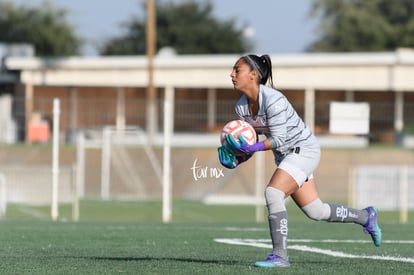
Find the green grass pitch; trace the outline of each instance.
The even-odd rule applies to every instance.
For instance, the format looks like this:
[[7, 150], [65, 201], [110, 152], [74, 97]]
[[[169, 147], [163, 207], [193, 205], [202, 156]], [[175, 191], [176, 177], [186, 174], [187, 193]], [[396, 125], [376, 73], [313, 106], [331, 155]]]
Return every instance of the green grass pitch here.
[[[256, 223], [254, 216], [255, 210], [253, 206], [215, 206], [186, 201], [173, 201], [173, 222], [166, 224], [161, 223], [161, 202], [123, 202], [81, 201], [80, 222], [70, 221], [70, 210], [68, 206], [60, 207], [60, 220], [56, 222], [51, 221], [48, 214], [51, 210], [46, 207], [33, 207], [17, 205], [9, 205], [7, 217], [0, 221], [0, 266], [1, 274], [268, 274], [272, 273], [297, 274], [412, 274], [414, 270], [414, 225], [412, 212], [407, 224], [398, 224], [398, 212], [379, 212], [380, 224], [383, 230], [383, 245], [377, 249], [370, 241], [369, 235], [364, 234], [361, 227], [353, 224], [338, 224], [310, 221], [294, 205], [288, 204], [289, 218], [289, 255], [292, 266], [288, 269], [278, 270], [260, 269], [253, 266], [254, 261], [262, 260], [270, 250], [269, 234], [267, 230], [267, 223]], [[232, 244], [228, 241], [238, 241], [239, 245]]]

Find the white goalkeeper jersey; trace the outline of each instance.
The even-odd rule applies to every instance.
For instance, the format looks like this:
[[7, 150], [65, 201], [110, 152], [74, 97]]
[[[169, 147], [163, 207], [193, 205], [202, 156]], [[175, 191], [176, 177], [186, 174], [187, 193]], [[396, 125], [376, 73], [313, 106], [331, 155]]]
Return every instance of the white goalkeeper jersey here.
[[251, 124], [255, 129], [257, 133], [265, 135], [272, 145], [272, 149], [275, 154], [287, 154], [292, 148], [311, 143], [317, 142], [310, 129], [298, 115], [286, 97], [279, 91], [260, 84], [259, 99], [259, 109], [257, 114], [254, 118], [250, 113], [247, 96], [243, 95], [237, 102], [235, 109], [238, 118]]

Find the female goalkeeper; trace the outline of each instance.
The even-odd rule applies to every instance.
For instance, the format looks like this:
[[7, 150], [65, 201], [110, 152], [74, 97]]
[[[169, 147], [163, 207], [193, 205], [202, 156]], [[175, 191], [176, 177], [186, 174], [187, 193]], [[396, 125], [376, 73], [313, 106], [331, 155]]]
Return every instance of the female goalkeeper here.
[[[361, 210], [354, 209], [334, 203], [323, 203], [319, 197], [313, 174], [320, 160], [320, 147], [315, 137], [307, 125], [303, 122], [285, 96], [279, 91], [273, 88], [272, 69], [270, 56], [245, 55], [238, 59], [234, 66], [230, 76], [235, 89], [244, 93], [236, 104], [235, 111], [238, 118], [251, 124], [258, 134], [263, 134], [267, 138], [250, 146], [240, 135], [238, 143], [231, 134], [226, 136], [226, 147], [222, 146], [218, 148], [218, 153], [221, 164], [226, 167], [232, 169], [247, 159], [257, 151], [271, 150], [275, 158], [276, 168], [264, 192], [268, 213], [268, 219], [273, 250], [264, 261], [257, 261], [254, 266], [263, 267], [290, 267], [287, 252], [288, 226], [288, 216], [284, 202], [289, 195], [310, 219], [321, 221], [360, 224], [365, 232], [370, 234], [375, 246], [381, 245], [381, 230], [378, 225], [377, 218], [377, 209], [371, 206]], [[247, 157], [236, 157], [236, 151], [245, 153]]]

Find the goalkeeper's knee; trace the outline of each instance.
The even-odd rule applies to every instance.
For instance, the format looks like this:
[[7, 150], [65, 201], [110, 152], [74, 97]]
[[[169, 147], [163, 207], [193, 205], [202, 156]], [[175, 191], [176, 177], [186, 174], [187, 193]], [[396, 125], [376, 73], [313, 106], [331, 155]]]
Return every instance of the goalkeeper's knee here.
[[310, 219], [320, 221], [320, 220], [324, 220], [324, 221], [328, 220], [330, 216], [331, 210], [328, 204], [324, 203], [318, 198], [317, 199], [303, 207], [301, 209]]
[[277, 213], [279, 212], [286, 211], [285, 202], [284, 204], [285, 193], [273, 187], [267, 186], [265, 190], [265, 195], [266, 203], [268, 210], [269, 214]]

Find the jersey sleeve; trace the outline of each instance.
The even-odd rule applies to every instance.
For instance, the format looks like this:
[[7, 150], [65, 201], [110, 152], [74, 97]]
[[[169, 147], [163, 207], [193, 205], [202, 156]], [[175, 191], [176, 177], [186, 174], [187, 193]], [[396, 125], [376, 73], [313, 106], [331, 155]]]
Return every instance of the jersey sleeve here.
[[286, 142], [287, 136], [287, 128], [288, 114], [287, 110], [288, 110], [286, 102], [283, 97], [281, 97], [275, 101], [270, 103], [266, 110], [267, 116], [268, 125], [270, 133], [267, 138], [269, 141], [273, 149], [280, 148]]

